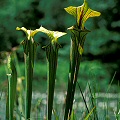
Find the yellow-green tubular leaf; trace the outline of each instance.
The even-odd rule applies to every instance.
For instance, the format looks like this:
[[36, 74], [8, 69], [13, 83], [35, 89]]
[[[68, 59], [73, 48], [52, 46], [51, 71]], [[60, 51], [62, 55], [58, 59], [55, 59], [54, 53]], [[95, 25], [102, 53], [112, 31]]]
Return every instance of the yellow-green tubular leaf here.
[[67, 29], [70, 30], [72, 34], [71, 36], [72, 40], [75, 40], [77, 47], [78, 45], [78, 50], [81, 56], [83, 53], [83, 48], [86, 37], [86, 34], [87, 36], [88, 32], [90, 32], [90, 31], [86, 29], [82, 30], [75, 27], [77, 26], [73, 26]]
[[31, 47], [31, 50], [33, 54], [31, 55], [32, 59], [32, 65], [34, 68], [34, 61], [36, 53], [36, 50], [39, 44], [38, 43], [34, 41], [34, 42]]
[[40, 31], [48, 35], [48, 36], [51, 40], [51, 42], [57, 42], [57, 39], [62, 36], [66, 34], [65, 32], [54, 31], [48, 30], [45, 28], [41, 26], [38, 31]]

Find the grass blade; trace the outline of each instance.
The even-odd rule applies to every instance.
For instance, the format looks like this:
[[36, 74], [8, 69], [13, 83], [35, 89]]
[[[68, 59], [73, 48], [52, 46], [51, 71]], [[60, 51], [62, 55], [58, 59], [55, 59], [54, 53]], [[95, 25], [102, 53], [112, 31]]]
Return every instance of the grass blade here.
[[75, 118], [75, 114], [73, 109], [71, 115], [70, 120], [77, 120]]
[[88, 120], [89, 118], [92, 114], [95, 108], [95, 106], [86, 117], [84, 120]]
[[54, 116], [55, 116], [55, 120], [59, 120], [59, 118], [55, 110], [53, 110]]
[[[92, 108], [96, 106], [96, 103], [94, 97], [93, 99], [92, 91], [91, 87], [89, 82], [88, 81], [88, 85], [90, 93], [91, 98]], [[93, 112], [94, 118], [91, 119], [98, 120], [97, 110], [95, 109]]]
[[81, 88], [78, 82], [77, 82], [79, 89], [83, 99], [87, 112], [89, 113], [89, 109], [88, 108], [87, 103], [84, 96]]
[[16, 68], [14, 62], [14, 58], [11, 54], [8, 58], [8, 72], [10, 73], [7, 74], [8, 78], [8, 94], [6, 106], [6, 119], [10, 120], [14, 120], [13, 119], [14, 105], [16, 97], [16, 91], [17, 77], [17, 73]]

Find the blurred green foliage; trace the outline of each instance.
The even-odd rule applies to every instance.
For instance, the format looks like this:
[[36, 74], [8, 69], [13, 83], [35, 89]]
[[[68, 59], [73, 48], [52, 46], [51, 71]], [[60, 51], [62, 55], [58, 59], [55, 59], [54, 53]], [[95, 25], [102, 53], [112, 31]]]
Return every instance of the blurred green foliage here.
[[[73, 25], [75, 22], [72, 16], [68, 15], [65, 11], [64, 8], [70, 6], [68, 5], [78, 6], [82, 4], [84, 2], [81, 0], [49, 0], [51, 1], [45, 0], [11, 0], [3, 0], [5, 1], [0, 1], [0, 38], [1, 42], [0, 47], [0, 51], [9, 51], [15, 46], [19, 45], [21, 41], [25, 38], [24, 34], [20, 32], [16, 32], [15, 28], [18, 26], [20, 27], [24, 26], [28, 29], [36, 29], [40, 27], [41, 25], [51, 30], [66, 31], [67, 33], [67, 28]], [[118, 80], [120, 80], [119, 73], [120, 75], [120, 57], [119, 53], [120, 49], [120, 18], [119, 20], [120, 13], [119, 4], [120, 6], [120, 1], [118, 0], [99, 0], [91, 1], [93, 0], [88, 0], [89, 6], [93, 9], [101, 12], [101, 16], [97, 18], [93, 18], [87, 21], [86, 25], [85, 25], [87, 29], [91, 30], [91, 31], [88, 35], [85, 43], [83, 59], [88, 61], [97, 60], [103, 63], [103, 65], [107, 65], [108, 66], [104, 69], [108, 71], [110, 75], [111, 73], [111, 79], [112, 77], [114, 72], [117, 71], [116, 78]], [[59, 55], [61, 60], [69, 60], [70, 35], [69, 34], [59, 40], [61, 44], [64, 48], [60, 50]], [[43, 54], [44, 49], [40, 48], [44, 45], [47, 44], [45, 40], [47, 39], [44, 34], [40, 33], [39, 34], [35, 36], [35, 40], [40, 43], [40, 46], [37, 53], [37, 59], [44, 60], [45, 60], [45, 53]], [[22, 46], [18, 51], [18, 56], [20, 60], [23, 56], [21, 52], [22, 50]], [[65, 72], [65, 68], [63, 68], [64, 70]]]

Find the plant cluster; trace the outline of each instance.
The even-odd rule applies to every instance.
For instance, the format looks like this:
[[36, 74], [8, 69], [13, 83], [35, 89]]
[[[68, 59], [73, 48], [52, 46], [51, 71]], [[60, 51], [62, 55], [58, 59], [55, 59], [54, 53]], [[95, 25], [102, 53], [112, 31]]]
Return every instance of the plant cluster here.
[[[42, 26], [38, 29], [34, 30], [27, 30], [26, 28], [22, 27], [21, 28], [17, 27], [16, 30], [22, 30], [26, 35], [26, 39], [21, 42], [22, 45], [24, 50], [25, 68], [25, 101], [24, 106], [25, 104], [25, 109], [23, 109], [23, 115], [26, 120], [31, 118], [31, 111], [32, 91], [33, 72], [34, 70], [34, 62], [36, 51], [36, 50], [39, 45], [34, 39], [35, 34], [39, 32], [45, 33], [49, 38], [50, 39], [49, 44], [43, 47], [46, 51], [47, 64], [48, 68], [47, 73], [48, 71], [47, 80], [47, 113], [46, 118], [47, 120], [51, 120], [52, 119], [52, 115], [54, 98], [54, 92], [57, 68], [58, 54], [58, 52], [61, 47], [61, 46], [58, 41], [58, 38], [61, 37], [67, 33], [63, 32], [55, 31], [48, 30]], [[65, 101], [64, 120], [74, 120], [74, 114], [73, 105], [75, 90], [77, 82], [78, 74], [83, 52], [84, 50], [84, 44], [86, 37], [86, 36], [90, 31], [85, 28], [85, 22], [91, 17], [93, 17], [100, 16], [100, 12], [95, 11], [89, 8], [88, 4], [86, 0], [84, 0], [84, 1], [83, 5], [77, 7], [71, 6], [65, 8], [65, 11], [75, 17], [76, 23], [71, 27], [67, 29], [71, 32], [71, 38], [70, 59], [69, 71], [68, 80], [68, 84], [67, 93]], [[16, 68], [14, 62], [14, 56], [13, 58], [11, 53], [8, 59], [8, 67], [9, 71], [8, 76], [8, 95], [6, 107], [6, 119], [11, 120], [13, 120], [14, 116], [13, 114], [15, 101], [16, 91], [17, 77], [17, 73]], [[92, 110], [87, 112], [89, 113], [83, 119], [88, 120], [90, 116], [95, 108], [95, 106], [93, 106]]]

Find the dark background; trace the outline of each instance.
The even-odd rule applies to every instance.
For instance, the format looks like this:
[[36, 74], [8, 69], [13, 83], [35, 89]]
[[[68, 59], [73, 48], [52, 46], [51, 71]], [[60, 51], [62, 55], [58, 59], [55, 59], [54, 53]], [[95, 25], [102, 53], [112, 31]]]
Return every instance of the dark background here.
[[[75, 22], [73, 17], [65, 12], [64, 8], [70, 6], [70, 5], [77, 6], [81, 5], [83, 2], [83, 0], [26, 0], [0, 0], [0, 52], [7, 51], [11, 51], [12, 48], [18, 46], [23, 39], [25, 38], [25, 34], [16, 30], [16, 26], [20, 27], [24, 26], [25, 28], [34, 30], [40, 27], [41, 25], [46, 28], [51, 30], [55, 30], [59, 31], [68, 32], [68, 35], [63, 37], [58, 41], [61, 43], [62, 47], [59, 53], [59, 58], [61, 61], [65, 61], [69, 62], [69, 55], [70, 35], [66, 28], [73, 26]], [[83, 63], [81, 66], [81, 75], [85, 80], [90, 78], [91, 73], [91, 69], [96, 68], [92, 70], [99, 81], [104, 80], [110, 82], [115, 72], [116, 72], [114, 80], [115, 85], [120, 79], [120, 18], [120, 0], [88, 0], [89, 7], [94, 10], [101, 12], [101, 17], [92, 18], [87, 21], [85, 25], [87, 29], [92, 30], [87, 36], [84, 48]], [[42, 61], [42, 62], [46, 61], [44, 49], [41, 48], [48, 43], [48, 39], [44, 34], [38, 33], [34, 38], [40, 45], [37, 50], [36, 61]], [[23, 51], [22, 47], [18, 47], [17, 54], [20, 62], [24, 61], [23, 60]], [[65, 68], [61, 68], [63, 72], [67, 69]], [[1, 60], [2, 62], [3, 57], [0, 53]], [[90, 77], [85, 77], [88, 75]], [[99, 67], [100, 65], [100, 69], [98, 69]], [[59, 63], [62, 64], [62, 62]]]

